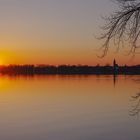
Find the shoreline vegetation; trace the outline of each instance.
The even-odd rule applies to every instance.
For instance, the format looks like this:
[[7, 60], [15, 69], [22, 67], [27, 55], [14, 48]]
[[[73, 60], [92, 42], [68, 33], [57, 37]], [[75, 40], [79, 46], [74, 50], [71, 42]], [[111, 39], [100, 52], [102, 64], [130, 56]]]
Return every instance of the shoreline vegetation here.
[[79, 65], [61, 65], [57, 66], [49, 65], [10, 65], [6, 66], [0, 66], [0, 74], [18, 75], [50, 75], [54, 74], [54, 75], [58, 74], [63, 75], [109, 75], [113, 74], [118, 75], [140, 75], [140, 65], [128, 66], [127, 65], [123, 66], [118, 66], [117, 71], [116, 68], [113, 66], [108, 65], [104, 66], [101, 66], [97, 65], [97, 66]]

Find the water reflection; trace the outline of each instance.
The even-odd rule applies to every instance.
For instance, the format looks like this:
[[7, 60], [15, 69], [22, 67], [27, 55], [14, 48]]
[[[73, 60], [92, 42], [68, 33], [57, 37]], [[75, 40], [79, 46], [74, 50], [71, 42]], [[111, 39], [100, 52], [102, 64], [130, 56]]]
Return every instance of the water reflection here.
[[118, 75], [114, 74], [113, 77], [113, 82], [115, 88], [116, 83], [117, 85]]
[[[140, 92], [135, 93], [133, 96], [132, 95], [130, 100], [131, 104], [131, 108], [129, 112], [129, 115], [132, 116], [137, 116], [138, 118], [140, 111]], [[135, 82], [133, 83], [140, 84], [140, 79], [138, 78], [132, 80]], [[138, 75], [138, 77], [139, 77], [139, 76]]]
[[[138, 79], [138, 76], [121, 76], [103, 75], [97, 76], [93, 75], [87, 76], [76, 76], [68, 75], [70, 76], [51, 75], [43, 76], [38, 76], [25, 77], [19, 76], [20, 77], [0, 76], [0, 112], [1, 116], [0, 123], [0, 138], [3, 140], [40, 140], [38, 139], [45, 140], [91, 140], [138, 140], [140, 137], [139, 131], [140, 129], [140, 122], [136, 122], [133, 118], [128, 115], [128, 108], [130, 96], [138, 89], [139, 85], [135, 83], [132, 79], [134, 78]], [[139, 100], [139, 97], [134, 97], [134, 99]]]
[[[129, 115], [132, 116], [137, 116], [138, 118], [140, 111], [140, 92], [136, 93], [135, 95], [131, 96], [130, 103], [131, 101], [131, 108], [129, 112]], [[113, 79], [114, 87], [116, 86], [118, 78], [118, 75], [113, 75]], [[132, 80], [136, 83], [139, 83], [140, 81], [140, 79], [139, 79]]]
[[131, 115], [129, 116], [138, 116], [140, 112], [140, 93], [135, 94], [137, 95], [131, 97], [132, 99], [131, 98], [132, 106], [132, 107], [129, 114]]

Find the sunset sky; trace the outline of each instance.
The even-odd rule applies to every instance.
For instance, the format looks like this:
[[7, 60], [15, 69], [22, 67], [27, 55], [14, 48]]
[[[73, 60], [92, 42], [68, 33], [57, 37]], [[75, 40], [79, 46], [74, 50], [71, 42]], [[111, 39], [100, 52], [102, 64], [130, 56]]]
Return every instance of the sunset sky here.
[[129, 64], [127, 65], [137, 64], [139, 63], [140, 55], [136, 56], [133, 60], [130, 56], [126, 56], [127, 52], [127, 47], [123, 49], [118, 53], [111, 49], [107, 56], [101, 59], [96, 56], [101, 53], [99, 49], [103, 43], [99, 40], [95, 38], [101, 35], [101, 31], [100, 26], [104, 25], [104, 20], [100, 17], [108, 15], [116, 6], [109, 0], [0, 0], [0, 64], [50, 64], [54, 65], [65, 64], [82, 64], [93, 65], [100, 64], [102, 65], [111, 64], [115, 57], [120, 65]]

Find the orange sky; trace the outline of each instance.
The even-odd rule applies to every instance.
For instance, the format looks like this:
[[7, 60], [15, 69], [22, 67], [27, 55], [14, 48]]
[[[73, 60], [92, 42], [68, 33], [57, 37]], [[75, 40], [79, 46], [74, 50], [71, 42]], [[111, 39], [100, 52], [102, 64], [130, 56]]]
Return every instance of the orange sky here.
[[0, 25], [0, 64], [50, 64], [54, 65], [67, 64], [80, 64], [91, 65], [102, 64], [100, 65], [112, 64], [113, 59], [116, 58], [117, 62], [121, 65], [127, 64], [132, 65], [139, 64], [140, 55], [131, 60], [131, 56], [126, 56], [126, 50], [122, 49], [120, 53], [114, 53], [115, 51], [111, 49], [106, 57], [101, 59], [96, 56], [101, 53], [99, 49], [103, 43], [101, 41], [96, 39], [95, 36], [101, 35], [101, 30], [98, 26], [102, 26], [105, 22], [101, 19], [101, 15], [108, 15], [112, 10], [114, 6], [109, 0], [96, 0], [92, 1], [88, 0], [87, 1], [83, 0], [70, 0], [72, 1], [66, 0], [48, 0], [47, 1], [41, 0], [33, 0], [17, 1], [5, 0], [7, 1], [0, 0], [0, 16], [1, 20]]

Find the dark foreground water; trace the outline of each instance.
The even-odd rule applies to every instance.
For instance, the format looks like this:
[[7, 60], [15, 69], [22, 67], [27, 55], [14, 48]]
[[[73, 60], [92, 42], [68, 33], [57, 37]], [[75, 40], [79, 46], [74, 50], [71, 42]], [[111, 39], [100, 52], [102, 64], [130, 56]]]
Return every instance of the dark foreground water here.
[[139, 114], [140, 106], [140, 99], [139, 94], [135, 94], [140, 92], [140, 76], [119, 76], [115, 78], [115, 80], [113, 76], [43, 76], [25, 77], [21, 77], [1, 76], [0, 79], [0, 140], [140, 140], [140, 118]]

